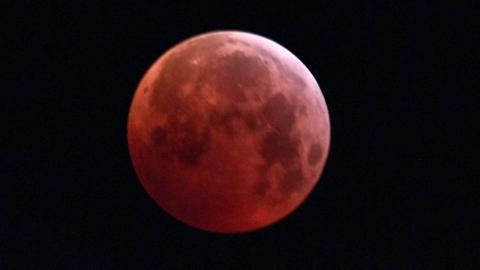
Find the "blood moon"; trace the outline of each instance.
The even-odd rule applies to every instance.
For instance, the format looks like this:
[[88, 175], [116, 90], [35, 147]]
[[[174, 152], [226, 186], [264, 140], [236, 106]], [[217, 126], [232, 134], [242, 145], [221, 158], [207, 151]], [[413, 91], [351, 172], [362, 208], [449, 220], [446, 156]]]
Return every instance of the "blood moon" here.
[[254, 34], [237, 31], [216, 31], [195, 36], [180, 43], [163, 54], [148, 70], [140, 82], [133, 98], [128, 119], [128, 146], [135, 170], [145, 189], [158, 205], [174, 217], [194, 227], [212, 232], [227, 233], [247, 232], [268, 226], [285, 217], [301, 204], [316, 184], [325, 164], [330, 144], [330, 125], [327, 107], [322, 93], [313, 76], [300, 60], [282, 46], [269, 39]]

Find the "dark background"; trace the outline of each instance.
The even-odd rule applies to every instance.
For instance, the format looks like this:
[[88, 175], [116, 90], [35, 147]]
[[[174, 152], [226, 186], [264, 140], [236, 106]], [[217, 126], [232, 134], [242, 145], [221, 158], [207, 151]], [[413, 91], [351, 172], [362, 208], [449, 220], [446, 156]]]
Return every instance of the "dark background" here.
[[[99, 1], [84, 3], [38, 1], [22, 4], [13, 0], [2, 7], [1, 25], [7, 29], [2, 38], [3, 64], [9, 68], [0, 75], [8, 80], [1, 99], [3, 122], [2, 157], [3, 207], [0, 226], [0, 269], [194, 269], [260, 269], [477, 269], [480, 253], [479, 230], [479, 169], [475, 159], [479, 151], [478, 115], [479, 83], [479, 28], [475, 20], [480, 10], [473, 4], [430, 5], [420, 0], [411, 5], [400, 1], [319, 1], [314, 5], [303, 5], [295, 1], [273, 4], [262, 1], [182, 4], [177, 1], [152, 1], [148, 4]], [[138, 181], [130, 161], [126, 141], [126, 125], [130, 102], [141, 76], [166, 49], [191, 36], [208, 31], [225, 29], [249, 31], [273, 39], [293, 52], [313, 73], [323, 92], [330, 110], [332, 129], [331, 151], [323, 176], [309, 198], [292, 215], [271, 227], [248, 234], [226, 235], [207, 233], [187, 226], [170, 217], [151, 200]]]

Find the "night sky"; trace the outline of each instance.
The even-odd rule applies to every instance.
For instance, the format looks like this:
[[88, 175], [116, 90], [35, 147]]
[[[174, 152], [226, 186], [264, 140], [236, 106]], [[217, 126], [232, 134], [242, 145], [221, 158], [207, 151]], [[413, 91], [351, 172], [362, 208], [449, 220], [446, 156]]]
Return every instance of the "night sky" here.
[[[314, 5], [302, 5], [296, 1], [272, 5], [262, 1], [183, 4], [178, 1], [152, 1], [148, 4], [95, 1], [88, 3], [37, 1], [21, 4], [17, 0], [2, 6], [1, 25], [8, 30], [1, 33], [2, 61], [8, 68], [0, 77], [7, 80], [0, 104], [3, 112], [2, 166], [1, 213], [0, 228], [0, 269], [367, 269], [478, 269], [480, 253], [479, 231], [480, 175], [476, 157], [480, 150], [478, 127], [480, 87], [478, 73], [480, 33], [476, 20], [478, 5], [430, 5], [420, 0], [411, 5], [398, 1], [319, 1]], [[275, 225], [249, 234], [228, 235], [209, 233], [187, 226], [168, 215], [147, 195], [136, 176], [128, 153], [126, 127], [130, 103], [137, 85], [147, 68], [166, 50], [184, 39], [203, 32], [227, 29], [248, 31], [270, 38], [290, 50], [309, 68], [323, 91], [331, 117], [331, 149], [323, 175], [308, 199], [294, 213]]]

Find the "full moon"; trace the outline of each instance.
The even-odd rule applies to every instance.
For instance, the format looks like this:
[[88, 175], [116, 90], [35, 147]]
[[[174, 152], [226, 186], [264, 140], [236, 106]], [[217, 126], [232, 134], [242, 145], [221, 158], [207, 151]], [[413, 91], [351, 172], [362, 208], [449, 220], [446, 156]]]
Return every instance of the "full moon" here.
[[299, 59], [285, 48], [272, 40], [250, 33], [238, 31], [216, 31], [195, 36], [176, 45], [161, 55], [145, 73], [136, 90], [129, 110], [127, 138], [130, 155], [136, 173], [145, 190], [156, 203], [174, 218], [201, 230], [220, 233], [239, 233], [253, 231], [273, 224], [289, 215], [306, 199], [318, 181], [325, 165], [330, 145], [330, 121], [325, 99], [313, 75]]

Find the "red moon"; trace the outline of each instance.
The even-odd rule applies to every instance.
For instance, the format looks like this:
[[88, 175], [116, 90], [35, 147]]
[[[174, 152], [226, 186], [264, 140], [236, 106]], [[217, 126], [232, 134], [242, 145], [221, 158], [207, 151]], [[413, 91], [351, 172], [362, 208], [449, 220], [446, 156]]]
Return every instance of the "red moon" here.
[[128, 146], [134, 168], [144, 188], [160, 207], [177, 219], [196, 228], [216, 233], [237, 233], [253, 231], [275, 223], [294, 211], [306, 198], [317, 182], [323, 170], [330, 147], [330, 123], [328, 111], [323, 95], [314, 77], [301, 61], [286, 49], [274, 41], [254, 34], [238, 31], [216, 31], [195, 36], [180, 43], [167, 51], [149, 68], [138, 85], [131, 104], [128, 120]]

